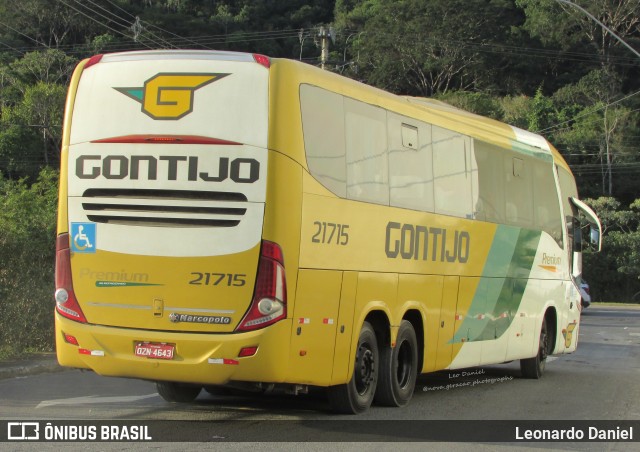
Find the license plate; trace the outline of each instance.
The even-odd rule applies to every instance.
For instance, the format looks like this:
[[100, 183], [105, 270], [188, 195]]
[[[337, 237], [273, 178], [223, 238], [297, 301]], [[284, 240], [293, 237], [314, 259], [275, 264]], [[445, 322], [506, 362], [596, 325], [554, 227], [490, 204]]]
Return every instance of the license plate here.
[[134, 347], [135, 351], [135, 356], [148, 358], [153, 359], [162, 359], [169, 360], [174, 359], [175, 345], [171, 344], [161, 343], [137, 342]]

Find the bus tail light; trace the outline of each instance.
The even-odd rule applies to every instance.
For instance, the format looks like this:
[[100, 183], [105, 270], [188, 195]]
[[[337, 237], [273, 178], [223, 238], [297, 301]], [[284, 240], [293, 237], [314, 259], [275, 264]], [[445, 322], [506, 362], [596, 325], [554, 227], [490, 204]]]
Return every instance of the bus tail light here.
[[78, 303], [73, 290], [71, 271], [70, 253], [69, 234], [65, 233], [58, 236], [56, 244], [55, 293], [56, 309], [59, 314], [69, 319], [83, 323], [87, 323], [87, 320], [82, 311]]
[[267, 56], [259, 54], [253, 54], [254, 61], [268, 69], [270, 68], [271, 62], [269, 58]]
[[238, 357], [249, 357], [254, 356], [257, 352], [258, 347], [256, 346], [250, 346], [248, 347], [243, 347], [238, 354]]
[[286, 309], [287, 294], [283, 254], [279, 244], [267, 241], [263, 241], [252, 303], [247, 313], [235, 331], [249, 331], [265, 327], [285, 318], [287, 314]]
[[68, 343], [72, 345], [79, 346], [79, 343], [76, 337], [74, 336], [63, 332], [63, 336], [66, 343]]
[[84, 69], [86, 69], [100, 62], [104, 55], [102, 54], [97, 54], [99, 55], [95, 55], [88, 59], [87, 63], [85, 64]]

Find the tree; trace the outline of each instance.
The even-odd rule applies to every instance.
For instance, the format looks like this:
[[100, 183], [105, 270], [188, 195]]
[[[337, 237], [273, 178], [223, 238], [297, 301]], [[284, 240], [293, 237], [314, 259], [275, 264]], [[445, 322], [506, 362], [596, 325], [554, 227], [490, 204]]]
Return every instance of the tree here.
[[640, 199], [636, 199], [627, 209], [623, 209], [620, 202], [610, 197], [601, 197], [597, 199], [589, 199], [585, 200], [598, 214], [603, 226], [603, 249], [601, 253], [584, 252], [584, 260], [585, 278], [589, 280], [592, 292], [596, 294], [598, 299], [603, 300], [606, 293], [606, 301], [619, 300], [632, 300], [640, 290]]
[[[613, 97], [619, 82], [606, 68], [592, 71], [575, 84], [566, 86], [556, 92], [553, 97], [558, 109], [562, 110], [558, 122], [561, 126], [554, 131], [557, 141], [564, 144], [566, 152], [571, 155], [583, 155], [576, 163], [583, 165], [576, 168], [584, 168], [585, 174], [593, 176], [599, 172], [601, 189], [598, 193], [610, 196], [614, 195], [614, 184], [615, 168], [633, 161], [638, 157], [637, 150], [623, 137], [636, 135], [639, 115]], [[621, 190], [618, 194], [627, 196]], [[635, 193], [629, 194], [635, 197]]]
[[506, 54], [491, 53], [490, 44], [509, 33], [512, 18], [508, 12], [514, 8], [510, 2], [485, 0], [432, 0], [428, 2], [417, 0], [365, 0], [339, 2], [337, 6], [337, 24], [344, 28], [358, 27], [359, 38], [351, 41], [349, 51], [350, 55], [358, 55], [358, 76], [370, 83], [393, 92], [422, 96], [428, 96], [453, 90], [477, 90], [488, 87], [497, 88], [494, 76], [505, 60]]
[[[575, 8], [554, 0], [516, 0], [516, 4], [524, 9], [527, 18], [523, 27], [534, 37], [540, 39], [546, 46], [563, 49], [568, 57], [568, 52], [581, 52], [584, 56], [576, 54], [571, 57], [580, 59], [591, 67], [595, 64], [609, 73], [617, 72], [622, 75], [634, 69], [637, 60], [618, 40], [587, 15]], [[581, 0], [579, 5], [619, 37], [637, 48], [640, 41], [640, 0]], [[594, 58], [588, 58], [589, 53]]]
[[48, 49], [43, 51], [29, 52], [25, 54], [22, 58], [16, 60], [9, 65], [10, 69], [10, 76], [17, 88], [24, 94], [27, 86], [40, 82], [51, 84], [60, 84], [66, 86], [76, 63], [77, 59], [66, 55], [63, 51], [55, 49]]
[[52, 350], [54, 343], [52, 323], [54, 266], [57, 193], [58, 173], [50, 169], [44, 169], [35, 184], [29, 185], [23, 180], [15, 181], [4, 179], [0, 174], [0, 309], [8, 320], [0, 330], [0, 356], [21, 354], [26, 351], [37, 351]]
[[0, 12], [3, 22], [11, 24], [10, 32], [16, 37], [24, 42], [29, 47], [35, 46], [49, 48], [57, 48], [65, 44], [82, 42], [83, 36], [90, 34], [90, 30], [95, 27], [95, 22], [93, 22], [76, 10], [59, 1], [35, 0], [0, 0]]
[[42, 167], [49, 165], [58, 166], [63, 113], [66, 94], [66, 86], [75, 61], [60, 51], [51, 49], [44, 52], [32, 52], [13, 62], [1, 72], [8, 81], [2, 92], [4, 101], [0, 110], [0, 170], [13, 177], [36, 176]]
[[436, 96], [436, 98], [460, 109], [484, 116], [499, 120], [504, 116], [504, 112], [500, 100], [485, 93], [460, 91], [450, 91], [448, 93]]

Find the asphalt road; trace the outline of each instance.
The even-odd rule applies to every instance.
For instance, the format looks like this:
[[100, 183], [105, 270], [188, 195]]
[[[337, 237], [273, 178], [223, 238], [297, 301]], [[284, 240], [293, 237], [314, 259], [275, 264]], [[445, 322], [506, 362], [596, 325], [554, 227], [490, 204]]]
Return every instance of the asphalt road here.
[[[318, 442], [319, 433], [325, 433], [327, 440], [367, 442], [369, 449], [382, 450], [385, 442], [402, 441], [403, 449], [421, 445], [410, 442], [424, 440], [424, 428], [479, 429], [488, 425], [471, 421], [504, 420], [522, 422], [522, 429], [538, 421], [559, 420], [585, 427], [595, 420], [640, 421], [640, 308], [591, 307], [583, 313], [578, 352], [549, 359], [543, 379], [537, 381], [521, 379], [518, 362], [461, 371], [442, 372], [420, 377], [411, 403], [403, 409], [375, 407], [358, 416], [336, 416], [331, 414], [323, 392], [317, 391], [299, 397], [279, 393], [256, 395], [237, 394], [214, 396], [202, 391], [194, 404], [169, 404], [157, 395], [152, 382], [101, 377], [91, 372], [68, 370], [0, 379], [0, 419], [7, 421], [106, 421], [114, 423], [124, 420], [150, 423], [155, 428], [174, 431], [177, 438], [185, 438], [185, 429], [193, 429], [195, 440], [205, 430], [205, 441], [224, 441], [226, 447], [241, 447], [233, 441], [255, 440], [268, 450], [278, 444], [271, 441], [298, 441], [296, 449], [315, 450], [312, 445], [324, 448], [328, 444], [306, 442], [305, 437]], [[526, 451], [539, 448], [563, 450], [640, 450], [640, 443], [591, 442], [587, 443], [526, 443]], [[513, 450], [513, 445], [481, 441], [477, 445], [430, 443], [432, 449], [451, 450], [493, 450], [503, 448]], [[102, 443], [100, 450], [122, 450], [122, 443]], [[174, 450], [193, 450], [180, 442], [169, 444]], [[55, 445], [39, 443], [39, 450]], [[448, 424], [440, 424], [441, 420], [457, 420]]]

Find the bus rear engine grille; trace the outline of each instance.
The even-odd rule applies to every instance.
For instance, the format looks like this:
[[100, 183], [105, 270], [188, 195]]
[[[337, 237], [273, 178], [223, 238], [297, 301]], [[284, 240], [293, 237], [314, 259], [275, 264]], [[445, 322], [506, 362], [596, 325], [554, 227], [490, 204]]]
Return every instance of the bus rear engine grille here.
[[238, 225], [246, 212], [247, 197], [241, 193], [178, 190], [128, 189], [89, 189], [83, 193], [82, 206], [89, 221], [100, 223], [163, 227], [233, 227]]

